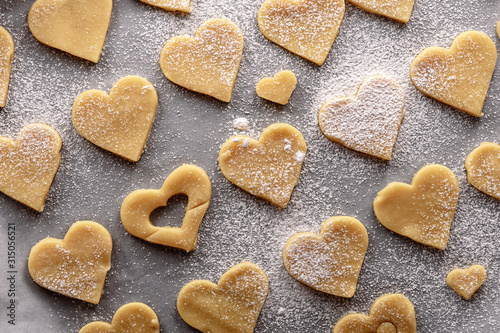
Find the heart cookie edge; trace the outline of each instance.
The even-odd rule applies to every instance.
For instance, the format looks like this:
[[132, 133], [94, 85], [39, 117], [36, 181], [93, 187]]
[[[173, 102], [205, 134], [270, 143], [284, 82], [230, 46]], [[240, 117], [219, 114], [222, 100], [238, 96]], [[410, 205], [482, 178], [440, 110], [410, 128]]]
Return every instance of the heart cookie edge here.
[[8, 90], [11, 73], [13, 58], [14, 58], [15, 46], [13, 38], [10, 34], [4, 27], [0, 26], [0, 39], [5, 38], [8, 44], [7, 46], [10, 48], [10, 53], [6, 53], [7, 59], [6, 69], [5, 76], [6, 79], [3, 84], [6, 86], [0, 85], [0, 108], [5, 107], [7, 100]]
[[481, 177], [473, 174], [472, 170], [472, 163], [478, 159], [481, 155], [489, 153], [489, 150], [495, 150], [499, 151], [500, 156], [500, 144], [492, 142], [483, 142], [473, 150], [467, 157], [465, 161], [465, 167], [467, 174], [467, 179], [470, 185], [487, 195], [488, 195], [496, 199], [500, 200], [500, 189], [498, 194], [493, 193], [483, 186], [478, 183], [478, 177]]
[[[446, 278], [446, 282], [450, 288], [452, 288], [455, 292], [466, 300], [470, 300], [470, 299], [480, 288], [484, 283], [486, 281], [487, 275], [486, 269], [481, 265], [473, 265], [463, 269], [454, 269], [448, 273]], [[462, 290], [459, 284], [455, 283], [454, 278], [459, 278], [459, 276], [470, 276], [474, 274], [474, 269], [477, 273], [479, 278], [478, 284], [473, 288], [467, 292], [467, 290]]]

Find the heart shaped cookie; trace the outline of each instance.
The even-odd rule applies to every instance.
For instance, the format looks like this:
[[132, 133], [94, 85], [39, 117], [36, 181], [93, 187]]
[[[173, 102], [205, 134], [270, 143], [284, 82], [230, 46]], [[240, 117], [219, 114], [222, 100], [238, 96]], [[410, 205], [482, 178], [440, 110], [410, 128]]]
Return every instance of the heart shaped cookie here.
[[61, 148], [62, 142], [61, 138], [55, 129], [45, 124], [34, 123], [23, 127], [17, 137], [16, 141], [5, 137], [0, 137], [0, 191], [21, 203], [39, 212], [43, 211], [45, 200], [47, 196], [52, 182], [59, 167], [61, 158], [59, 152]]
[[112, 0], [37, 0], [32, 6], [28, 14], [28, 25], [31, 32], [38, 41], [44, 44], [69, 53], [75, 56], [97, 63], [100, 57], [101, 53], [109, 26], [113, 3]]
[[145, 304], [137, 302], [133, 302], [124, 305], [119, 308], [114, 315], [111, 324], [100, 321], [93, 322], [86, 325], [79, 330], [79, 333], [113, 333], [117, 332], [122, 333], [159, 333], [160, 331], [159, 320], [155, 313], [150, 307]]
[[398, 182], [392, 182], [379, 192], [373, 203], [374, 212], [380, 223], [390, 230], [420, 243], [444, 250], [447, 244], [451, 225], [458, 202], [459, 190], [458, 180], [452, 171], [444, 166], [436, 164], [423, 166], [414, 176], [411, 185]]
[[30, 275], [36, 283], [45, 288], [63, 295], [95, 304], [99, 303], [103, 291], [106, 275], [110, 268], [111, 262], [112, 239], [110, 234], [104, 227], [97, 223], [89, 221], [80, 221], [73, 224], [68, 231], [63, 240], [52, 238], [46, 238], [32, 247], [28, 260], [28, 267]]
[[485, 268], [481, 265], [473, 265], [466, 269], [455, 269], [450, 272], [447, 276], [446, 281], [449, 286], [457, 293], [465, 299], [469, 300], [478, 289], [482, 286], [486, 279], [487, 275]]
[[299, 178], [301, 168], [307, 148], [302, 134], [293, 126], [283, 123], [276, 123], [267, 127], [260, 136], [258, 141], [246, 136], [240, 135], [235, 136], [226, 141], [222, 146], [219, 153], [219, 165], [222, 173], [229, 181], [248, 192], [266, 200], [281, 208], [285, 208], [289, 201], [293, 190]]
[[285, 245], [283, 253], [283, 260], [285, 268], [297, 280], [317, 290], [330, 294], [343, 297], [352, 297], [356, 290], [357, 281], [368, 245], [368, 235], [366, 229], [361, 222], [354, 218], [346, 216], [333, 217], [322, 223], [320, 235], [307, 232], [296, 234], [289, 239]]
[[322, 65], [329, 53], [333, 43], [337, 35], [345, 13], [345, 4], [344, 0], [266, 0], [259, 9], [257, 18], [260, 31], [266, 38], [288, 50], [318, 65]]
[[156, 90], [148, 80], [138, 76], [127, 76], [117, 81], [113, 86], [109, 94], [100, 90], [88, 90], [79, 95], [74, 102], [72, 112], [72, 122], [78, 133], [91, 142], [102, 148], [134, 162], [139, 160], [149, 135], [156, 113], [158, 105], [158, 98]]
[[262, 79], [257, 83], [256, 88], [256, 92], [258, 96], [264, 99], [277, 103], [284, 105], [287, 104], [289, 99], [297, 84], [297, 80], [293, 72], [286, 70], [278, 73], [273, 77], [267, 77]]
[[14, 42], [11, 36], [7, 30], [0, 26], [0, 107], [4, 107], [6, 103], [11, 70], [12, 63], [14, 55]]
[[387, 294], [379, 297], [372, 305], [368, 316], [360, 313], [349, 314], [341, 318], [334, 327], [333, 333], [351, 333], [355, 332], [372, 333], [417, 333], [416, 324], [415, 313], [413, 305], [403, 294]]
[[[182, 165], [171, 173], [166, 179], [161, 189], [157, 190], [151, 189], [136, 190], [128, 195], [123, 201], [120, 212], [123, 225], [130, 234], [143, 239], [149, 242], [179, 248], [189, 252], [196, 248], [199, 227], [210, 202], [211, 194], [211, 183], [209, 177], [203, 169], [194, 165]], [[151, 224], [150, 217], [152, 211], [161, 206], [166, 206], [168, 199], [177, 194], [184, 194], [188, 196], [188, 203], [186, 209], [186, 214], [183, 219], [181, 227], [158, 227]]]
[[370, 13], [377, 14], [402, 23], [408, 23], [411, 15], [414, 3], [414, 0], [400, 0], [396, 1], [392, 0], [348, 0], [353, 4], [361, 9]]
[[211, 96], [225, 102], [230, 102], [242, 55], [244, 42], [242, 33], [236, 24], [226, 19], [215, 18], [205, 22], [198, 28], [194, 39], [187, 36], [180, 36], [170, 39], [163, 47], [159, 61], [162, 72], [171, 81], [190, 90]]
[[477, 117], [482, 116], [482, 109], [497, 60], [496, 46], [489, 36], [484, 33], [476, 31], [467, 31], [459, 35], [453, 42], [450, 49], [435, 47], [428, 48], [419, 53], [411, 63], [410, 74], [411, 79], [416, 88], [424, 94], [437, 100]]
[[402, 86], [394, 79], [386, 76], [376, 75], [368, 78], [361, 84], [355, 98], [339, 98], [328, 101], [321, 108], [318, 115], [318, 121], [320, 129], [327, 138], [348, 148], [389, 161], [392, 157], [392, 151], [395, 144], [401, 123], [404, 116], [405, 96]]
[[141, 2], [164, 9], [170, 11], [177, 11], [189, 13], [191, 12], [190, 0], [140, 0]]
[[483, 142], [467, 156], [465, 163], [465, 167], [467, 171], [468, 181], [470, 184], [479, 190], [495, 198], [500, 200], [500, 145], [496, 143]]
[[256, 323], [264, 302], [267, 296], [269, 287], [267, 276], [261, 268], [253, 263], [244, 262], [234, 266], [221, 276], [217, 285], [207, 280], [195, 280], [185, 285], [181, 290], [177, 299], [177, 310], [184, 321], [191, 326], [203, 332], [211, 332], [228, 333], [232, 332], [249, 333], [253, 332]]

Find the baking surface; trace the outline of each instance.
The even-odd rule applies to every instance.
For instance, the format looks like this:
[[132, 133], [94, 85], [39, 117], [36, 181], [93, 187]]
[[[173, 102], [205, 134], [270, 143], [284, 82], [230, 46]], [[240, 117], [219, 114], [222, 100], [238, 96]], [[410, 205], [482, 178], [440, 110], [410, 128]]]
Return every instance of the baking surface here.
[[[63, 136], [62, 161], [51, 188], [44, 211], [40, 214], [0, 194], [0, 332], [77, 332], [85, 324], [95, 320], [110, 321], [116, 309], [129, 302], [144, 302], [153, 308], [160, 320], [161, 332], [194, 332], [176, 313], [176, 296], [185, 283], [197, 279], [216, 281], [229, 267], [246, 260], [261, 266], [270, 278], [270, 291], [256, 326], [255, 332], [330, 332], [337, 321], [348, 312], [367, 312], [375, 299], [385, 293], [403, 293], [415, 306], [418, 332], [500, 332], [500, 202], [468, 185], [464, 164], [466, 156], [483, 141], [498, 142], [500, 131], [500, 71], [494, 73], [481, 118], [475, 118], [422, 95], [411, 83], [408, 72], [411, 60], [426, 46], [449, 47], [456, 35], [468, 30], [482, 30], [499, 46], [495, 23], [500, 19], [499, 0], [417, 0], [409, 23], [404, 25], [364, 12], [348, 3], [340, 32], [325, 63], [321, 68], [271, 43], [259, 31], [255, 15], [263, 0], [192, 0], [192, 14], [175, 14], [146, 5], [138, 0], [115, 0], [109, 29], [100, 61], [95, 65], [36, 42], [27, 26], [27, 14], [33, 0], [0, 0], [0, 22], [12, 35], [16, 48], [7, 103], [0, 111], [0, 135], [14, 138], [22, 127], [34, 121], [51, 125]], [[126, 233], [118, 216], [124, 196], [139, 188], [159, 188], [169, 173], [185, 162], [205, 168], [213, 183], [212, 201], [200, 229], [197, 249], [190, 253], [145, 242]], [[130, 163], [97, 147], [78, 135], [71, 123], [71, 107], [76, 96], [89, 89], [110, 90], [114, 82], [127, 75], [139, 75], [151, 81], [159, 94], [159, 108], [144, 154], [138, 163]], [[299, 181], [287, 209], [281, 210], [235, 187], [221, 175], [217, 162], [219, 148], [232, 134], [245, 134], [257, 138], [263, 129], [273, 122], [287, 122], [300, 130], [309, 146]], [[330, 98], [354, 94], [362, 81], [371, 74], [388, 74], [401, 82], [406, 92], [406, 114], [390, 162], [381, 161], [332, 143], [320, 131], [316, 121], [320, 106]], [[375, 218], [371, 204], [377, 193], [390, 181], [410, 182], [415, 172], [428, 163], [440, 163], [452, 169], [459, 181], [460, 196], [446, 251], [435, 250], [388, 231]], [[45, 237], [62, 238], [73, 222], [90, 219], [107, 227], [113, 238], [112, 264], [99, 305], [93, 305], [56, 294], [36, 285], [27, 272], [27, 258], [31, 247]], [[321, 222], [335, 215], [348, 215], [358, 218], [368, 230], [369, 244], [354, 297], [349, 300], [315, 291], [292, 278], [282, 265], [282, 250], [287, 239], [295, 233], [305, 231], [319, 232]], [[231, 102], [225, 103], [178, 87], [164, 77], [157, 62], [165, 41], [179, 34], [193, 35], [200, 24], [213, 17], [229, 18], [241, 28], [245, 37], [244, 52]], [[254, 86], [260, 79], [286, 69], [294, 71], [299, 82], [287, 106], [282, 107], [257, 97]], [[467, 302], [446, 285], [447, 272], [475, 264], [482, 264], [489, 273], [485, 285]], [[16, 223], [16, 326], [7, 325], [7, 223]], [[180, 225], [186, 200], [178, 198], [152, 214], [155, 225]], [[241, 116], [249, 119], [248, 131], [237, 131], [232, 122]]]

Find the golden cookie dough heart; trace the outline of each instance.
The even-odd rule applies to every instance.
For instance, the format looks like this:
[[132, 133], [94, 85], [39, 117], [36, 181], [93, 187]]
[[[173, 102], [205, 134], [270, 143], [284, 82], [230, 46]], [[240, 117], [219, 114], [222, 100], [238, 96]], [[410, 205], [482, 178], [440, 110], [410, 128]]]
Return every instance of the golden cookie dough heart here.
[[86, 325], [79, 330], [79, 333], [155, 333], [159, 333], [160, 329], [158, 317], [150, 307], [143, 303], [134, 302], [123, 305], [119, 308], [114, 315], [111, 324], [100, 321], [93, 322]]
[[317, 290], [330, 294], [343, 297], [352, 297], [356, 290], [357, 281], [368, 245], [368, 235], [366, 229], [361, 222], [354, 218], [346, 216], [330, 217], [330, 219], [322, 223], [320, 235], [306, 232], [296, 234], [289, 239], [285, 245], [283, 253], [283, 260], [285, 268], [297, 280]]
[[277, 103], [284, 105], [288, 103], [290, 97], [296, 86], [297, 82], [296, 77], [292, 71], [286, 70], [278, 73], [273, 77], [267, 77], [262, 79], [257, 83], [256, 88], [256, 92], [258, 96], [264, 99]]
[[318, 65], [322, 65], [329, 53], [335, 39], [337, 35], [345, 13], [345, 4], [344, 0], [266, 0], [259, 9], [258, 14], [258, 23], [261, 33], [268, 39], [293, 53], [298, 55]]
[[94, 144], [117, 155], [134, 162], [140, 159], [156, 114], [158, 103], [158, 98], [156, 90], [148, 80], [138, 76], [127, 76], [117, 81], [113, 86], [109, 94], [100, 90], [88, 90], [79, 95], [74, 102], [72, 112], [72, 122], [78, 133]]
[[235, 136], [226, 141], [222, 146], [219, 153], [219, 164], [222, 174], [232, 183], [255, 196], [262, 198], [281, 208], [285, 208], [289, 201], [294, 188], [299, 178], [301, 168], [307, 148], [302, 134], [293, 126], [283, 123], [276, 123], [267, 127], [260, 136], [258, 141], [246, 136], [240, 135]]
[[189, 13], [191, 12], [190, 0], [140, 0], [141, 2], [154, 6], [170, 11], [177, 11]]
[[249, 262], [244, 262], [234, 266], [221, 276], [217, 285], [207, 280], [195, 280], [185, 285], [181, 290], [177, 299], [177, 309], [182, 319], [191, 326], [203, 332], [209, 332], [228, 333], [232, 332], [247, 333], [253, 332], [259, 315], [268, 293], [269, 285], [267, 277], [263, 270], [258, 266]]
[[405, 96], [403, 87], [394, 79], [388, 76], [376, 75], [368, 78], [361, 84], [355, 97], [339, 98], [328, 101], [321, 108], [318, 115], [319, 126], [324, 135], [332, 141], [357, 151], [389, 161], [392, 157], [392, 151], [395, 144], [401, 123], [405, 114]]
[[372, 304], [369, 315], [357, 313], [346, 315], [339, 320], [333, 329], [333, 333], [351, 333], [355, 332], [372, 333], [417, 333], [414, 306], [403, 294], [387, 294], [380, 297]]
[[394, 232], [407, 237], [417, 242], [434, 247], [441, 250], [445, 249], [448, 241], [451, 224], [458, 203], [459, 189], [458, 180], [452, 171], [443, 165], [431, 164], [423, 167], [415, 174], [410, 185], [398, 182], [392, 182], [379, 192], [373, 203], [375, 215], [382, 225]]
[[[210, 202], [211, 194], [211, 183], [209, 177], [203, 169], [194, 165], [182, 165], [171, 173], [166, 179], [161, 189], [157, 190], [151, 189], [143, 189], [132, 192], [123, 201], [120, 214], [123, 225], [128, 232], [133, 235], [149, 242], [179, 248], [189, 252], [196, 249], [199, 227]], [[186, 209], [186, 214], [183, 219], [181, 227], [158, 227], [151, 224], [150, 217], [152, 211], [159, 207], [167, 205], [168, 199], [177, 194], [184, 194], [188, 196], [188, 203]]]
[[37, 123], [33, 123], [22, 128], [15, 141], [9, 138], [4, 137], [0, 137], [0, 191], [17, 201], [39, 212], [43, 211], [45, 200], [47, 196], [54, 177], [59, 167], [61, 158], [59, 153], [61, 148], [62, 142], [61, 138], [56, 130], [48, 125]]
[[95, 304], [98, 304], [102, 295], [107, 272], [109, 271], [111, 263], [112, 239], [108, 231], [100, 224], [90, 221], [78, 221], [72, 225], [62, 240], [48, 237], [32, 247], [28, 260], [28, 267], [30, 275], [36, 283], [45, 288], [63, 295]]
[[408, 23], [411, 15], [414, 3], [414, 0], [400, 0], [396, 1], [392, 0], [350, 0], [348, 1], [361, 9], [370, 13], [377, 14], [402, 23]]
[[410, 69], [410, 77], [416, 88], [424, 94], [476, 117], [482, 116], [482, 109], [497, 60], [496, 46], [489, 36], [484, 33], [476, 31], [467, 31], [459, 35], [453, 42], [450, 49], [446, 49], [439, 47], [432, 47], [425, 49], [412, 61]]
[[101, 53], [109, 26], [113, 3], [112, 0], [37, 0], [32, 6], [28, 14], [28, 25], [31, 32], [38, 41], [44, 44], [69, 53], [75, 56], [97, 63], [100, 57]]
[[479, 190], [495, 198], [500, 200], [500, 145], [496, 143], [483, 142], [467, 156], [465, 163], [465, 167], [467, 171], [468, 181], [470, 184]]
[[6, 103], [9, 83], [12, 63], [14, 55], [14, 42], [11, 36], [7, 30], [0, 26], [0, 107], [4, 107]]
[[465, 299], [469, 300], [478, 289], [482, 286], [486, 279], [487, 275], [485, 268], [481, 265], [474, 265], [464, 269], [455, 269], [450, 272], [447, 276], [446, 281], [449, 286], [457, 293]]
[[500, 20], [497, 24], [497, 35], [500, 39]]
[[194, 39], [187, 36], [178, 36], [171, 39], [166, 43], [162, 50], [159, 62], [162, 71], [169, 80], [187, 89], [211, 96], [225, 102], [230, 101], [243, 51], [244, 42], [242, 33], [238, 26], [228, 19], [215, 18], [207, 21], [198, 28]]

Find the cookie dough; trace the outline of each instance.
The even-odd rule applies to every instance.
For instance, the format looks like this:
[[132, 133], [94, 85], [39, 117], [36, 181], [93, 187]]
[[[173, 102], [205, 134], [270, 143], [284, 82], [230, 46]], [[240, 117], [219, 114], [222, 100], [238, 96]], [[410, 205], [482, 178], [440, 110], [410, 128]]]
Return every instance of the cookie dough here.
[[14, 55], [14, 42], [11, 36], [7, 30], [0, 26], [0, 107], [4, 107], [6, 103], [11, 70], [12, 63]]
[[486, 279], [487, 275], [485, 268], [481, 265], [473, 265], [466, 269], [455, 269], [450, 272], [447, 276], [446, 281], [449, 286], [457, 293], [465, 299], [469, 300], [478, 289], [482, 286]]
[[500, 20], [497, 24], [497, 35], [500, 39]]
[[286, 105], [288, 102], [290, 97], [296, 86], [297, 82], [296, 77], [292, 71], [286, 70], [278, 73], [273, 77], [268, 77], [264, 78], [257, 83], [256, 88], [256, 92], [258, 96], [262, 98], [279, 104]]
[[[161, 189], [157, 190], [151, 189], [136, 190], [128, 195], [122, 203], [120, 214], [123, 225], [130, 234], [150, 242], [178, 248], [189, 252], [196, 249], [199, 227], [210, 202], [211, 194], [211, 183], [209, 177], [203, 169], [194, 165], [183, 165], [171, 173], [166, 179]], [[181, 227], [158, 227], [151, 224], [150, 217], [152, 211], [161, 206], [166, 206], [169, 198], [177, 194], [184, 194], [188, 196], [188, 203], [186, 209], [186, 214], [183, 219]]]
[[329, 53], [335, 39], [339, 31], [345, 12], [345, 0], [266, 0], [259, 9], [257, 19], [260, 31], [268, 39], [293, 53], [298, 55], [318, 65], [322, 65]]
[[191, 326], [203, 332], [230, 333], [234, 332], [245, 333], [252, 333], [263, 305], [268, 293], [269, 285], [267, 277], [263, 270], [253, 263], [243, 262], [231, 268], [221, 276], [217, 285], [207, 280], [195, 280], [185, 285], [181, 290], [177, 299], [177, 310], [184, 321]]
[[127, 76], [117, 81], [113, 86], [109, 94], [100, 90], [88, 90], [79, 95], [74, 102], [72, 112], [72, 122], [78, 133], [91, 142], [100, 147], [131, 161], [135, 162], [140, 159], [154, 121], [158, 105], [158, 98], [156, 90], [148, 80], [138, 76]]
[[140, 1], [153, 6], [159, 7], [166, 10], [171, 11], [177, 11], [189, 13], [191, 12], [190, 0], [140, 0]]
[[411, 185], [398, 182], [392, 182], [379, 192], [373, 203], [374, 212], [380, 223], [390, 230], [420, 243], [444, 250], [447, 244], [451, 225], [458, 202], [459, 190], [458, 180], [452, 171], [444, 166], [436, 164], [423, 166], [414, 176]]
[[238, 26], [228, 19], [215, 18], [207, 21], [198, 28], [194, 39], [187, 36], [180, 36], [170, 39], [163, 47], [159, 61], [162, 72], [170, 81], [190, 90], [211, 96], [225, 102], [230, 102], [242, 55], [244, 42], [243, 35]]
[[405, 95], [404, 90], [398, 81], [390, 77], [381, 75], [376, 75], [367, 78], [360, 86], [355, 97], [337, 98], [326, 102], [321, 108], [318, 115], [319, 126], [324, 135], [332, 141], [354, 150], [385, 160], [390, 160], [392, 156], [392, 151], [395, 144], [401, 123], [405, 114]]
[[414, 3], [414, 0], [400, 0], [396, 1], [392, 0], [348, 0], [353, 4], [358, 7], [370, 13], [377, 14], [402, 23], [408, 23], [411, 15]]
[[52, 238], [46, 238], [32, 247], [28, 260], [28, 267], [30, 275], [36, 283], [45, 288], [63, 295], [95, 304], [99, 303], [103, 291], [106, 275], [110, 268], [111, 262], [112, 239], [108, 231], [100, 224], [90, 221], [80, 221], [73, 224], [68, 231], [63, 240]]
[[322, 223], [320, 235], [306, 232], [296, 234], [289, 239], [285, 245], [283, 253], [283, 260], [285, 268], [297, 280], [317, 290], [330, 294], [343, 297], [352, 297], [356, 290], [357, 281], [368, 245], [368, 235], [366, 229], [361, 222], [354, 218], [346, 216], [333, 217]]
[[470, 184], [479, 190], [495, 198], [500, 200], [500, 145], [496, 143], [483, 142], [469, 154], [465, 162], [465, 167], [467, 171], [468, 181]]
[[276, 123], [267, 127], [260, 136], [258, 141], [246, 136], [240, 135], [235, 136], [226, 141], [222, 146], [219, 153], [219, 165], [222, 173], [229, 181], [253, 195], [264, 199], [281, 208], [285, 208], [289, 201], [294, 188], [299, 178], [301, 168], [307, 148], [302, 134], [293, 126], [283, 123]]
[[453, 42], [450, 49], [446, 49], [439, 47], [431, 47], [420, 52], [410, 65], [410, 77], [416, 88], [424, 94], [476, 117], [482, 116], [482, 109], [497, 60], [496, 46], [489, 36], [482, 32], [474, 31], [467, 31], [459, 35]]

